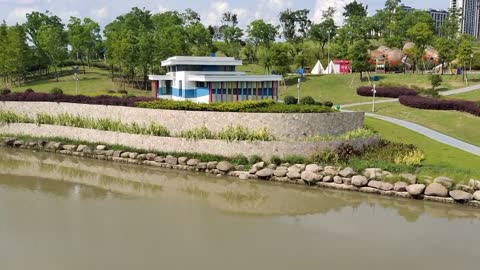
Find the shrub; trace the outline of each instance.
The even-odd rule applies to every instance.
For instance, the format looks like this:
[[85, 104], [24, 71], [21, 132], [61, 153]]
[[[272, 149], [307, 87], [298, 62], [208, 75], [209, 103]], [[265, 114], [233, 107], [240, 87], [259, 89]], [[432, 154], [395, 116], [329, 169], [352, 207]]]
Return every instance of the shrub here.
[[[315, 101], [315, 105], [319, 106], [323, 106], [324, 104], [323, 103], [319, 101]], [[324, 105], [327, 107], [329, 106]]]
[[11, 90], [7, 88], [3, 88], [0, 92], [0, 95], [7, 95], [11, 93]]
[[421, 109], [438, 110], [455, 110], [469, 113], [476, 116], [480, 116], [480, 108], [475, 102], [463, 100], [452, 100], [436, 99], [427, 97], [415, 96], [401, 96], [400, 99], [400, 103], [405, 106]]
[[34, 93], [35, 91], [33, 89], [29, 88], [25, 90], [24, 93]]
[[304, 96], [306, 97], [302, 97], [299, 102], [302, 105], [315, 105], [315, 99], [314, 101], [313, 97], [309, 96]]
[[52, 95], [63, 95], [63, 90], [61, 88], [55, 87], [51, 89], [49, 93]]
[[351, 140], [361, 138], [365, 138], [372, 137], [376, 135], [372, 130], [364, 128], [360, 128], [360, 129], [353, 130], [348, 132], [341, 135], [333, 136], [314, 136], [306, 138], [307, 141], [325, 141], [344, 140]]
[[302, 156], [290, 155], [292, 156], [286, 156], [284, 160], [286, 163], [295, 164], [308, 164], [309, 162], [310, 161], [306, 158]]
[[433, 91], [434, 90], [442, 84], [443, 80], [441, 76], [439, 75], [432, 75], [430, 76], [430, 80], [432, 87]]
[[333, 102], [329, 101], [325, 101], [324, 103], [324, 107], [325, 106], [330, 108], [333, 107], [334, 103], [333, 105]]
[[422, 151], [418, 149], [415, 149], [409, 152], [400, 154], [401, 155], [396, 156], [394, 162], [397, 164], [403, 164], [409, 166], [417, 166], [421, 165], [421, 162], [425, 159], [425, 155]]
[[317, 113], [332, 112], [332, 109], [324, 106], [306, 105], [288, 105], [275, 102], [271, 100], [248, 101], [224, 103], [204, 104], [187, 101], [162, 100], [158, 100], [147, 102], [138, 102], [137, 107], [153, 109], [178, 110], [195, 111], [209, 111], [232, 112], [268, 113]]
[[[376, 88], [376, 96], [381, 97], [395, 98], [399, 98], [401, 96], [414, 96], [418, 95], [417, 91], [414, 90], [409, 88], [401, 87], [378, 87], [380, 88]], [[369, 97], [373, 96], [372, 88], [370, 87], [361, 87], [357, 89], [357, 94], [361, 96], [365, 96]]]
[[283, 98], [285, 104], [290, 105], [296, 104], [298, 103], [298, 99], [292, 96], [285, 96], [284, 99]]
[[211, 139], [213, 139], [216, 137], [214, 133], [210, 131], [207, 127], [203, 126], [203, 127], [196, 128], [189, 130], [182, 131], [180, 134], [180, 137], [185, 138], [189, 140]]
[[430, 89], [426, 89], [422, 91], [423, 94], [427, 96], [434, 97], [434, 98], [439, 97], [439, 93], [437, 89], [431, 88]]
[[338, 155], [335, 151], [331, 150], [327, 150], [316, 154], [311, 158], [313, 162], [314, 162], [326, 165], [325, 164], [331, 165], [340, 163], [340, 159]]
[[249, 157], [248, 160], [249, 164], [254, 164], [262, 161], [262, 158], [260, 156], [256, 155], [253, 155]]
[[126, 90], [118, 90], [117, 93], [120, 94], [124, 95], [128, 95], [128, 91]]
[[274, 155], [274, 157], [273, 155], [270, 159], [270, 163], [273, 164], [278, 165], [276, 166], [281, 165], [282, 161], [283, 160], [279, 157]]
[[55, 95], [43, 93], [13, 93], [9, 95], [0, 95], [0, 101], [12, 101], [35, 102], [61, 102], [68, 103], [91, 104], [105, 105], [116, 106], [121, 106], [134, 107], [136, 103], [141, 102], [157, 100], [155, 98], [145, 97], [138, 97], [134, 98], [126, 97], [116, 97], [108, 95], [104, 95], [92, 97], [88, 96], [78, 95]]
[[348, 161], [352, 157], [355, 155], [355, 151], [352, 145], [346, 143], [342, 143], [336, 148], [335, 152], [338, 156], [339, 160], [344, 161]]
[[237, 155], [233, 157], [229, 160], [234, 164], [243, 165], [248, 165], [249, 163], [249, 159], [243, 155]]
[[250, 130], [245, 127], [237, 125], [238, 126], [228, 126], [222, 129], [217, 135], [219, 139], [223, 140], [232, 141], [271, 141], [275, 139], [269, 130], [265, 128], [262, 128], [254, 130]]
[[115, 94], [117, 92], [114, 90], [107, 90], [107, 93], [111, 94]]

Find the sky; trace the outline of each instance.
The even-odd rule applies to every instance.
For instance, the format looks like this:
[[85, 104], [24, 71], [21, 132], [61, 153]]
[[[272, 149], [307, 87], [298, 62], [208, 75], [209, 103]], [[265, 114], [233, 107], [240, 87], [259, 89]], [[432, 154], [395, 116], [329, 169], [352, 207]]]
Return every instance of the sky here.
[[[231, 11], [238, 14], [240, 24], [243, 28], [251, 21], [255, 19], [263, 19], [273, 24], [278, 24], [278, 14], [287, 8], [296, 9], [302, 9], [306, 8], [311, 10], [310, 17], [315, 22], [319, 22], [321, 18], [321, 12], [330, 6], [337, 7], [336, 23], [341, 23], [342, 6], [354, 0], [183, 0], [179, 1], [165, 0], [148, 1], [144, 0], [70, 0], [0, 0], [0, 21], [5, 20], [8, 24], [23, 23], [25, 19], [25, 14], [34, 11], [44, 11], [49, 10], [62, 19], [66, 23], [71, 16], [82, 17], [89, 17], [99, 22], [102, 27], [112, 21], [118, 16], [128, 12], [133, 6], [143, 7], [155, 13], [171, 10], [181, 11], [190, 8], [198, 12], [201, 16], [203, 23], [207, 25], [219, 25], [222, 12]], [[448, 9], [449, 0], [404, 0], [401, 2], [406, 5], [421, 9]], [[383, 7], [385, 0], [359, 0], [357, 1], [368, 5], [370, 14]]]

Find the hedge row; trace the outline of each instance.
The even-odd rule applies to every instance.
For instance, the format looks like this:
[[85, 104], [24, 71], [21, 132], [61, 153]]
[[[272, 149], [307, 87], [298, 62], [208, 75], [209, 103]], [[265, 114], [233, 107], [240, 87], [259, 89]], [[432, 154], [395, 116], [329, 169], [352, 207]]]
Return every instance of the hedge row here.
[[[401, 96], [416, 96], [418, 95], [417, 91], [414, 90], [409, 88], [403, 87], [379, 87], [381, 88], [376, 88], [376, 96], [381, 97], [395, 98], [399, 98]], [[365, 96], [369, 97], [373, 96], [372, 88], [370, 87], [361, 87], [357, 89], [357, 94], [361, 96]]]
[[325, 113], [334, 111], [331, 108], [319, 105], [289, 105], [277, 103], [271, 100], [257, 101], [248, 101], [225, 103], [221, 103], [205, 104], [181, 101], [163, 100], [155, 100], [157, 101], [143, 102], [138, 102], [137, 107], [153, 109], [178, 110], [195, 111], [208, 111], [231, 112], [269, 113]]
[[42, 93], [27, 92], [25, 93], [15, 93], [4, 95], [0, 95], [0, 101], [15, 101], [38, 102], [61, 102], [70, 103], [91, 104], [119, 106], [135, 107], [135, 104], [139, 102], [150, 101], [155, 100], [155, 98], [143, 97], [119, 97], [104, 95], [92, 97], [88, 96], [78, 95], [62, 95], [64, 94], [57, 95]]
[[454, 110], [469, 113], [476, 116], [480, 116], [480, 106], [474, 102], [470, 101], [462, 100], [448, 100], [431, 98], [427, 97], [417, 96], [402, 96], [399, 100], [402, 105], [406, 106], [420, 109], [439, 110]]

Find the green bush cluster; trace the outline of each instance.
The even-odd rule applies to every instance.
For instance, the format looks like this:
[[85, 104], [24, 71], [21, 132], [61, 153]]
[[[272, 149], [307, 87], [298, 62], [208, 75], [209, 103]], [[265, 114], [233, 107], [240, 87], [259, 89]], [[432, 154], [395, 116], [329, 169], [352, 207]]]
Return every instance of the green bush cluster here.
[[316, 102], [314, 98], [310, 96], [306, 96], [301, 98], [300, 99], [299, 103], [302, 105], [316, 105]]
[[290, 105], [293, 105], [298, 103], [298, 99], [292, 96], [286, 96], [283, 98], [284, 104]]
[[0, 90], [0, 95], [7, 95], [11, 93], [11, 90], [7, 88], [4, 88]]
[[49, 93], [53, 95], [63, 95], [63, 90], [61, 88], [55, 87], [51, 89]]
[[177, 110], [194, 111], [207, 111], [230, 112], [264, 113], [324, 113], [333, 111], [331, 108], [323, 106], [307, 105], [289, 105], [277, 103], [271, 100], [251, 101], [247, 101], [227, 103], [219, 103], [207, 104], [195, 103], [188, 101], [158, 100], [154, 101], [144, 102], [138, 102], [136, 105], [137, 107], [153, 109]]
[[344, 134], [336, 136], [315, 136], [309, 137], [305, 140], [310, 141], [324, 141], [345, 140], [350, 140], [362, 138], [366, 138], [371, 137], [377, 135], [373, 131], [369, 129], [361, 128], [362, 129], [358, 129], [351, 131], [350, 131]]

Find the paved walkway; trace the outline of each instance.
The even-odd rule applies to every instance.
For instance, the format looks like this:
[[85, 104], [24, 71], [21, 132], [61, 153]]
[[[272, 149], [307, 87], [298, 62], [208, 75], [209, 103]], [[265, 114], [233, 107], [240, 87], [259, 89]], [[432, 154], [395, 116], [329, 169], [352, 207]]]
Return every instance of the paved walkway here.
[[[392, 123], [406, 128], [428, 137], [434, 140], [456, 148], [473, 154], [479, 156], [480, 156], [480, 147], [470, 144], [433, 130], [417, 124], [403, 120], [381, 115], [370, 113], [366, 113], [366, 116], [378, 119]], [[445, 96], [449, 96], [468, 92], [478, 90], [480, 90], [480, 84], [471, 86], [459, 89], [442, 92], [441, 91], [440, 95]], [[346, 108], [356, 106], [367, 105], [371, 105], [373, 102], [363, 102], [359, 103], [343, 105], [342, 108]], [[389, 103], [398, 102], [398, 99], [391, 99], [389, 100], [381, 100], [375, 103]], [[349, 111], [347, 110], [341, 110], [344, 111]]]

